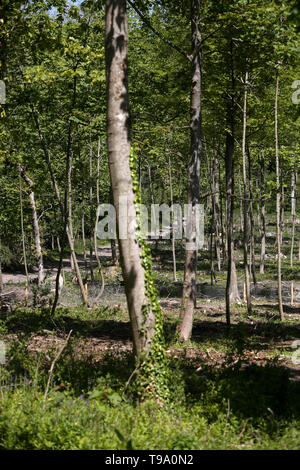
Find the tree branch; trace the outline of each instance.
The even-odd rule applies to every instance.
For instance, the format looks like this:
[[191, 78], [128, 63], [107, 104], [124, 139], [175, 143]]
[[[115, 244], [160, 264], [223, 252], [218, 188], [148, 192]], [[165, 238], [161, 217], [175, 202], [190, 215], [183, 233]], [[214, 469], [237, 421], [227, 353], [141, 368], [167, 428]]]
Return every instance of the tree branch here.
[[148, 28], [164, 42], [170, 47], [172, 48], [182, 55], [190, 62], [191, 62], [191, 56], [190, 56], [184, 52], [181, 48], [177, 46], [166, 38], [152, 26], [150, 22], [136, 6], [135, 6], [131, 0], [126, 0], [129, 4], [138, 15], [144, 23], [144, 24], [148, 26]]

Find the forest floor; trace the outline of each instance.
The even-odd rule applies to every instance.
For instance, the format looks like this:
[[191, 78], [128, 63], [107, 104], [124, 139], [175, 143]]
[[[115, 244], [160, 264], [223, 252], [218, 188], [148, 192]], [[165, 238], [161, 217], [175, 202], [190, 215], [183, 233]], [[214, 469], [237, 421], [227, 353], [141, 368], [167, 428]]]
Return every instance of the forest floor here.
[[[99, 250], [105, 279], [105, 289], [99, 305], [92, 304], [99, 290], [99, 275], [96, 271], [96, 261], [93, 257], [95, 282], [88, 281], [89, 308], [82, 307], [79, 288], [74, 282], [69, 259], [64, 260], [65, 281], [55, 319], [49, 317], [47, 302], [55, 281], [55, 257], [46, 257], [45, 264], [49, 288], [40, 305], [34, 306], [34, 282], [32, 282], [28, 308], [24, 304], [25, 273], [4, 273], [5, 295], [2, 300], [0, 335], [6, 346], [7, 356], [6, 364], [0, 367], [0, 394], [2, 398], [2, 411], [8, 419], [2, 418], [0, 448], [93, 448], [196, 449], [234, 448], [239, 449], [300, 449], [300, 282], [298, 261], [292, 273], [294, 284], [294, 304], [290, 305], [290, 269], [283, 267], [283, 296], [285, 316], [284, 323], [279, 319], [276, 295], [275, 263], [270, 257], [266, 264], [266, 275], [257, 275], [257, 286], [252, 288], [253, 310], [250, 316], [243, 300], [232, 305], [232, 324], [230, 329], [226, 326], [224, 297], [226, 273], [216, 273], [217, 284], [210, 285], [209, 254], [204, 249], [200, 256], [197, 292], [197, 304], [191, 341], [184, 345], [178, 342], [175, 333], [179, 318], [183, 271], [183, 259], [178, 249], [178, 280], [174, 283], [172, 275], [172, 258], [169, 245], [163, 243], [154, 254], [153, 270], [163, 314], [167, 353], [175, 382], [172, 399], [177, 411], [169, 409], [163, 419], [156, 411], [137, 407], [125, 393], [127, 381], [134, 367], [131, 334], [120, 267], [112, 267], [110, 246], [100, 246]], [[98, 409], [92, 413], [106, 414], [108, 421], [99, 428], [86, 429], [87, 412], [78, 401], [83, 397], [87, 407], [97, 403]], [[70, 429], [64, 424], [61, 438], [57, 437], [57, 406], [72, 424]], [[12, 418], [17, 403], [20, 403], [28, 432]], [[82, 441], [72, 427], [76, 421], [76, 407], [80, 409]], [[236, 255], [241, 298], [243, 275], [240, 258]], [[45, 393], [50, 368], [54, 361], [55, 365], [50, 389]], [[156, 416], [158, 425], [155, 433], [150, 422], [151, 413]], [[80, 267], [84, 273], [84, 256], [78, 253]], [[62, 357], [55, 361], [59, 348], [64, 348]], [[161, 419], [169, 423], [163, 435]], [[65, 340], [72, 329], [71, 338], [67, 345]], [[131, 420], [136, 414], [138, 423], [133, 425]], [[38, 427], [36, 423], [42, 421], [46, 429]], [[25, 415], [32, 412], [32, 419]], [[71, 396], [73, 405], [68, 404]], [[120, 424], [121, 414], [124, 423]]]

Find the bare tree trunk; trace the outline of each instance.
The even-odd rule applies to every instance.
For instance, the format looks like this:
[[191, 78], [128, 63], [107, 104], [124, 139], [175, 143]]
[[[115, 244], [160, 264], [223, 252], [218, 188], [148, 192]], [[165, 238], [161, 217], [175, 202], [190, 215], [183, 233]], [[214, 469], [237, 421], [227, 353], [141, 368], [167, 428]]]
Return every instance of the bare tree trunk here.
[[220, 243], [220, 229], [219, 210], [220, 212], [219, 203], [219, 191], [217, 174], [218, 174], [217, 162], [214, 151], [213, 149], [211, 160], [209, 182], [210, 180], [210, 188], [212, 203], [211, 213], [210, 236], [210, 261], [211, 283], [212, 286], [216, 280], [215, 270], [214, 263], [214, 254], [217, 260], [218, 271], [220, 272], [221, 268]]
[[256, 272], [255, 257], [255, 224], [253, 212], [253, 204], [252, 181], [252, 171], [251, 158], [249, 146], [247, 146], [248, 156], [249, 178], [249, 207], [250, 229], [250, 258], [251, 270], [253, 281], [255, 287], [257, 284]]
[[[200, 201], [200, 166], [202, 150], [201, 138], [202, 126], [201, 94], [202, 78], [202, 61], [201, 42], [200, 19], [200, 0], [191, 0], [191, 17], [192, 55], [191, 97], [190, 106], [190, 126], [191, 136], [190, 159], [188, 170], [188, 204], [195, 210]], [[180, 340], [188, 340], [191, 336], [193, 321], [194, 308], [196, 300], [196, 279], [198, 250], [196, 232], [196, 214], [192, 216], [192, 234], [187, 238], [186, 243], [185, 264], [181, 314]]]
[[[73, 157], [72, 152], [70, 158], [70, 163], [67, 177], [68, 191], [68, 227], [70, 238], [72, 242], [73, 247], [74, 245], [74, 235], [73, 231], [72, 210], [72, 184], [71, 177], [72, 169]], [[72, 254], [71, 253], [70, 259], [70, 263], [72, 272], [74, 272], [75, 268]]]
[[177, 281], [176, 260], [175, 241], [174, 226], [174, 222], [173, 201], [173, 194], [172, 175], [171, 162], [170, 153], [169, 156], [168, 160], [169, 166], [169, 175], [170, 195], [172, 211], [171, 215], [172, 219], [171, 222], [171, 230], [172, 248], [173, 268], [173, 281]]
[[276, 230], [277, 252], [277, 266], [278, 288], [278, 304], [280, 316], [281, 320], [284, 320], [284, 315], [282, 301], [281, 274], [281, 226], [280, 222], [281, 208], [281, 199], [280, 176], [279, 147], [278, 144], [278, 105], [279, 83], [279, 73], [277, 68], [276, 73], [275, 105], [275, 147], [276, 169]]
[[[154, 208], [155, 201], [152, 181], [151, 171], [151, 167], [148, 161], [147, 162], [148, 170], [149, 182], [150, 192], [151, 202]], [[151, 208], [151, 220], [153, 217], [153, 224], [155, 228], [157, 226], [156, 221], [156, 213], [154, 209], [153, 212]], [[157, 251], [157, 244], [158, 240], [156, 240], [156, 246], [155, 251]]]
[[95, 303], [97, 303], [101, 297], [104, 291], [105, 284], [103, 272], [101, 262], [98, 251], [97, 229], [99, 216], [98, 215], [98, 207], [100, 203], [99, 182], [100, 184], [100, 167], [101, 145], [101, 140], [99, 135], [98, 142], [97, 159], [96, 182], [96, 199], [97, 205], [96, 214], [96, 218], [94, 230], [94, 247], [96, 259], [98, 267], [99, 274], [101, 281], [101, 285], [100, 290], [96, 299], [95, 298]]
[[96, 218], [94, 232], [94, 244], [95, 254], [97, 262], [99, 274], [101, 281], [100, 291], [99, 292], [95, 300], [96, 304], [100, 299], [104, 291], [105, 284], [103, 272], [101, 263], [98, 251], [97, 234], [98, 219], [99, 219], [98, 213], [98, 209], [97, 208], [96, 214]]
[[220, 214], [221, 234], [222, 255], [222, 265], [224, 265], [226, 260], [228, 256], [227, 249], [226, 232], [224, 220], [223, 205], [223, 195], [221, 183], [221, 175], [220, 166], [219, 164], [218, 185], [219, 183], [220, 193]]
[[97, 207], [99, 206], [100, 202], [100, 186], [99, 188], [100, 182], [100, 168], [101, 150], [101, 139], [99, 135], [98, 141], [97, 160], [96, 180], [96, 195]]
[[44, 274], [43, 258], [42, 251], [39, 225], [34, 193], [33, 189], [33, 183], [30, 179], [26, 174], [24, 169], [20, 165], [19, 168], [20, 174], [28, 186], [29, 190], [29, 198], [32, 211], [33, 227], [34, 233], [35, 247], [36, 255], [38, 263], [38, 284], [39, 286], [43, 283], [45, 275]]
[[231, 78], [232, 88], [230, 94], [230, 98], [227, 102], [227, 123], [226, 138], [225, 159], [226, 181], [226, 204], [227, 244], [228, 256], [227, 271], [226, 294], [226, 321], [228, 326], [230, 325], [231, 303], [235, 301], [240, 300], [237, 283], [237, 278], [234, 257], [233, 223], [234, 195], [234, 156], [235, 134], [235, 89], [235, 83], [233, 59], [233, 42], [231, 38], [230, 43]]
[[239, 198], [239, 204], [240, 218], [240, 222], [239, 231], [242, 232], [243, 232], [244, 228], [243, 229], [244, 217], [244, 208], [242, 192], [241, 185], [240, 181], [241, 181], [240, 173], [240, 169], [239, 168], [238, 180]]
[[[147, 299], [145, 289], [145, 274], [141, 259], [141, 250], [130, 228], [136, 220], [136, 212], [134, 202], [135, 197], [133, 187], [129, 161], [130, 155], [129, 122], [128, 77], [127, 63], [128, 51], [128, 39], [126, 5], [126, 0], [106, 0], [106, 62], [107, 84], [107, 125], [109, 164], [114, 205], [116, 210], [120, 255], [128, 307], [131, 323], [134, 351], [136, 355], [140, 356], [142, 352], [148, 350], [155, 332], [155, 317], [150, 305], [146, 315], [143, 306], [147, 306]], [[123, 209], [127, 209], [127, 213], [130, 217], [120, 220]]]
[[[113, 266], [118, 266], [119, 264], [118, 258], [117, 251], [116, 241], [115, 238], [111, 238], [110, 242], [111, 246], [112, 262]], [[110, 203], [113, 204], [112, 188], [111, 190], [110, 188]]]
[[[153, 204], [155, 203], [154, 196], [152, 181], [151, 171], [151, 167], [148, 161], [147, 164], [148, 169], [149, 183], [150, 191], [151, 203]], [[157, 225], [155, 224], [154, 224], [155, 226]]]
[[89, 164], [89, 195], [90, 217], [90, 247], [89, 245], [90, 254], [89, 258], [90, 266], [91, 282], [94, 283], [93, 259], [94, 234], [93, 232], [94, 230], [94, 219], [93, 196], [93, 151], [91, 137], [90, 135], [90, 141]]
[[216, 281], [215, 270], [214, 266], [213, 247], [213, 243], [215, 232], [215, 225], [214, 221], [215, 213], [215, 206], [216, 205], [212, 204], [211, 213], [210, 233], [210, 270], [211, 282], [211, 286], [213, 286], [215, 281]]
[[26, 276], [25, 291], [25, 304], [27, 307], [28, 303], [29, 283], [29, 277], [27, 261], [26, 250], [25, 234], [24, 227], [23, 203], [22, 192], [21, 180], [21, 176], [19, 176], [19, 182], [20, 202], [20, 213], [21, 229], [22, 243], [23, 255], [25, 272]]
[[296, 169], [294, 168], [292, 172], [291, 183], [291, 208], [292, 228], [291, 244], [290, 259], [290, 266], [293, 267], [293, 258], [294, 250], [295, 232], [295, 228], [296, 208]]
[[31, 189], [29, 193], [29, 198], [32, 210], [33, 228], [34, 233], [35, 249], [37, 257], [38, 263], [38, 285], [40, 286], [44, 281], [45, 276], [44, 269], [43, 256], [41, 243], [39, 223], [38, 220], [36, 207], [34, 193]]
[[244, 216], [243, 225], [244, 232], [243, 243], [244, 264], [245, 280], [245, 293], [247, 305], [247, 309], [250, 314], [252, 310], [250, 287], [250, 276], [248, 260], [249, 231], [248, 210], [248, 199], [247, 182], [246, 159], [246, 138], [247, 116], [247, 103], [248, 81], [248, 71], [245, 75], [244, 90], [244, 97], [243, 120], [243, 131], [242, 146], [243, 174], [243, 218]]
[[85, 283], [87, 282], [88, 274], [87, 258], [86, 253], [86, 246], [85, 227], [85, 215], [83, 210], [83, 212], [81, 221], [82, 229], [82, 235], [83, 251], [85, 270]]
[[3, 279], [2, 268], [2, 241], [0, 236], [0, 293], [3, 293], [4, 287]]
[[214, 214], [214, 227], [215, 249], [217, 261], [217, 266], [219, 273], [221, 270], [221, 244], [220, 213], [219, 190], [219, 183], [218, 179], [219, 167], [219, 163], [214, 153], [213, 155], [212, 170], [212, 191]]
[[282, 180], [281, 169], [280, 172], [280, 177], [281, 195], [281, 201], [280, 206], [281, 204], [280, 217], [280, 243], [282, 247], [283, 241], [284, 221], [284, 207], [285, 197], [284, 186]]
[[112, 238], [111, 240], [111, 244], [112, 262], [113, 266], [117, 266], [119, 265], [117, 253], [117, 248], [115, 239]]
[[260, 216], [260, 238], [261, 242], [260, 263], [260, 273], [264, 275], [265, 256], [266, 240], [266, 236], [265, 213], [265, 167], [264, 152], [263, 150], [261, 155], [260, 170], [260, 189], [261, 193]]

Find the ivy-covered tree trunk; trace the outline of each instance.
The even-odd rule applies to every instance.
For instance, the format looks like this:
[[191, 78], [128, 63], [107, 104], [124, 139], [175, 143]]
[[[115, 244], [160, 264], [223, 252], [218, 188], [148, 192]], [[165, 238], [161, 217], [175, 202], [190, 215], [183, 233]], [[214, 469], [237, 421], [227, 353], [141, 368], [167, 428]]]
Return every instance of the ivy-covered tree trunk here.
[[[131, 322], [134, 351], [138, 357], [149, 345], [154, 334], [155, 318], [153, 312], [149, 311], [146, 318], [143, 309], [145, 302], [145, 273], [141, 259], [141, 250], [132, 230], [136, 223], [136, 211], [134, 203], [135, 195], [133, 191], [133, 184], [130, 168], [129, 110], [127, 69], [128, 39], [126, 7], [126, 0], [106, 0], [106, 50], [107, 94], [107, 124], [109, 164], [113, 199], [116, 211], [120, 256], [129, 313]], [[122, 218], [122, 209], [127, 213], [128, 217]]]
[[121, 264], [129, 313], [131, 324], [134, 350], [137, 360], [136, 375], [137, 373], [136, 389], [141, 398], [148, 396], [156, 399], [159, 403], [168, 398], [168, 372], [163, 334], [162, 314], [157, 299], [157, 294], [152, 277], [151, 254], [146, 242], [141, 238], [139, 230], [139, 221], [135, 204], [141, 203], [137, 170], [137, 159], [134, 151], [130, 149], [129, 122], [128, 76], [127, 66], [128, 42], [126, 0], [106, 0], [106, 46], [107, 100], [107, 143], [112, 193], [117, 219], [117, 227]]
[[[190, 115], [190, 128], [191, 136], [190, 159], [188, 167], [188, 203], [194, 211], [200, 202], [200, 165], [202, 149], [201, 138], [202, 119], [201, 108], [202, 55], [201, 50], [200, 9], [200, 0], [191, 0], [191, 24], [192, 46], [192, 65], [191, 88]], [[180, 340], [189, 340], [192, 330], [194, 309], [196, 298], [196, 278], [197, 268], [198, 246], [196, 223], [196, 214], [192, 214], [192, 219], [191, 223], [192, 227], [191, 234], [186, 240], [185, 264], [181, 315]]]

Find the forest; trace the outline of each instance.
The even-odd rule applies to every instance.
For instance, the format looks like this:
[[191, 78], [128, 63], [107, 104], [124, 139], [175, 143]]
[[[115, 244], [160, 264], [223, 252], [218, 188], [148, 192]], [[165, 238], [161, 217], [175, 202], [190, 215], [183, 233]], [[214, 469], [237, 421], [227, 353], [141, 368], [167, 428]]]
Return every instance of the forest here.
[[0, 0], [0, 450], [154, 450], [183, 451], [212, 450], [300, 450], [300, 0]]

